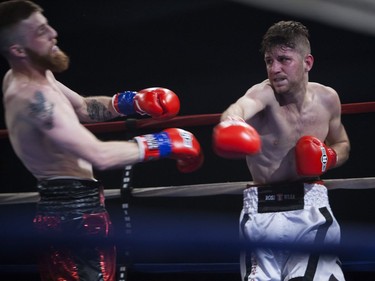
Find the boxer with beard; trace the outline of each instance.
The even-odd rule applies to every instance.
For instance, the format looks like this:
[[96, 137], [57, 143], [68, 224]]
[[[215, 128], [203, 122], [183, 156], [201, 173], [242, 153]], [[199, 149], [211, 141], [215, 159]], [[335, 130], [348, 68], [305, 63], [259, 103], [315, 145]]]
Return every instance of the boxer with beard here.
[[[68, 69], [70, 60], [68, 56], [56, 46], [51, 54], [44, 55], [40, 55], [35, 52], [31, 49], [25, 47], [25, 51], [31, 62], [36, 65], [40, 65], [43, 69], [48, 69], [54, 73], [59, 73], [64, 71]], [[57, 44], [57, 40], [56, 43], [54, 44]]]
[[48, 23], [40, 6], [30, 1], [22, 0], [13, 0], [0, 3], [0, 51], [10, 65], [10, 69], [5, 75], [2, 88], [5, 119], [10, 141], [16, 155], [37, 180], [37, 186], [40, 196], [34, 221], [35, 230], [43, 238], [44, 246], [39, 252], [39, 265], [42, 280], [60, 280], [89, 281], [96, 280], [111, 281], [115, 280], [116, 264], [115, 246], [111, 243], [112, 225], [104, 204], [103, 187], [94, 177], [93, 168], [100, 170], [120, 168], [138, 163], [167, 157], [176, 160], [178, 170], [184, 173], [191, 172], [199, 168], [203, 160], [199, 142], [190, 132], [177, 128], [170, 128], [161, 132], [139, 136], [129, 141], [101, 141], [80, 123], [102, 122], [117, 117], [135, 114], [149, 115], [153, 118], [163, 119], [172, 118], [178, 114], [180, 105], [177, 95], [170, 90], [163, 88], [149, 88], [138, 91], [126, 91], [110, 96], [95, 96], [83, 97], [54, 78], [53, 72], [62, 72], [69, 67], [69, 59], [57, 46], [57, 32]]

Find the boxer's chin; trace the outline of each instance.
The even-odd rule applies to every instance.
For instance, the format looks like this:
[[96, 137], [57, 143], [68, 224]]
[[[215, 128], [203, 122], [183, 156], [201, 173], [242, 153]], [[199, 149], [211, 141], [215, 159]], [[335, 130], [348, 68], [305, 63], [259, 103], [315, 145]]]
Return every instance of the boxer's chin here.
[[70, 60], [68, 56], [62, 51], [60, 50], [54, 51], [54, 52], [47, 55], [40, 55], [38, 54], [34, 51], [30, 49], [26, 49], [26, 53], [27, 53], [32, 63], [37, 66], [46, 69], [53, 71], [51, 72], [59, 73], [64, 71], [68, 69]]

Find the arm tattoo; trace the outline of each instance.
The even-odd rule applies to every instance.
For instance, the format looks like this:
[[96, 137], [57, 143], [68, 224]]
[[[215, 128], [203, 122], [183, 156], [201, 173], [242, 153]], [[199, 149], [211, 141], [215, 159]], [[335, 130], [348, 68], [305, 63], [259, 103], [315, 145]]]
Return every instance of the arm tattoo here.
[[34, 95], [35, 99], [35, 102], [31, 102], [29, 105], [30, 113], [30, 117], [35, 118], [41, 121], [44, 128], [48, 130], [52, 129], [54, 127], [53, 120], [53, 109], [54, 105], [46, 100], [42, 92], [40, 91], [36, 91]]
[[112, 118], [112, 113], [108, 110], [106, 106], [94, 99], [87, 101], [87, 111], [89, 116], [91, 120], [96, 121], [104, 121], [108, 120]]

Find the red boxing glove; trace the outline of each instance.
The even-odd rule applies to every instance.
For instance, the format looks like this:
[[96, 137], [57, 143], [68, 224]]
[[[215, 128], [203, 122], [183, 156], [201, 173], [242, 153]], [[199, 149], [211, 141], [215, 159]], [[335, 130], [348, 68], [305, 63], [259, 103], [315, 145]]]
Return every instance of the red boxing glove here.
[[335, 151], [331, 148], [327, 146], [317, 138], [312, 136], [302, 136], [298, 141], [295, 148], [296, 165], [297, 173], [302, 176], [320, 176], [329, 169], [335, 166], [337, 162], [337, 155]]
[[261, 147], [261, 142], [260, 137], [256, 130], [252, 127], [242, 120], [237, 120], [229, 119], [220, 123], [214, 128], [213, 135], [213, 148], [216, 153], [220, 156], [226, 158], [242, 158], [247, 155], [255, 154], [259, 152]]
[[170, 90], [163, 88], [148, 88], [138, 92], [134, 99], [134, 104], [137, 112], [141, 114], [146, 114], [150, 115], [154, 118], [171, 118], [177, 115], [180, 109], [180, 102], [176, 94]]
[[159, 88], [156, 87], [144, 89], [138, 92], [127, 91], [114, 95], [112, 99], [112, 103], [114, 108], [118, 113], [126, 115], [130, 115], [136, 113], [143, 115], [147, 114], [154, 118], [163, 119], [171, 118], [177, 115], [180, 109], [180, 102], [178, 96], [172, 91], [168, 89], [164, 88]]
[[203, 163], [203, 156], [199, 142], [197, 140], [193, 134], [184, 130], [176, 128], [171, 128], [155, 134], [149, 134], [135, 137], [140, 149], [141, 155], [140, 157], [142, 161], [153, 160], [167, 157], [177, 160], [177, 167], [180, 172], [187, 173], [192, 172], [200, 168]]

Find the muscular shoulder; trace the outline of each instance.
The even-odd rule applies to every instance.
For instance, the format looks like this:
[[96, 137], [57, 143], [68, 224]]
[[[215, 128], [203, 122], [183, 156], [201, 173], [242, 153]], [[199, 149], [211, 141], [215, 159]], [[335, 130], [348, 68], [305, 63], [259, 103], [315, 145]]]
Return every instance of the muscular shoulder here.
[[24, 115], [28, 121], [37, 125], [47, 129], [51, 128], [52, 124], [52, 113], [54, 106], [54, 102], [48, 99], [49, 95], [48, 92], [53, 91], [49, 89], [44, 87], [40, 87], [33, 85], [34, 86], [25, 87], [22, 92], [26, 94], [22, 96], [17, 97], [19, 105], [18, 109], [20, 114]]
[[7, 119], [9, 123], [15, 125], [14, 121], [18, 124], [24, 120], [29, 125], [33, 124], [38, 126], [42, 126], [48, 128], [51, 124], [51, 113], [54, 105], [58, 103], [55, 99], [56, 93], [55, 89], [47, 83], [39, 83], [22, 77], [8, 76], [6, 81], [6, 88], [4, 94], [4, 107], [5, 105]]
[[270, 102], [275, 99], [275, 95], [273, 90], [268, 80], [268, 79], [260, 83], [254, 85], [249, 89], [247, 91], [245, 95], [245, 97], [251, 98], [254, 99], [259, 100], [266, 104]]
[[338, 93], [331, 87], [318, 83], [316, 83], [310, 82], [308, 86], [308, 90], [311, 94], [314, 100], [316, 100], [322, 105], [330, 109], [331, 110], [335, 108], [339, 108], [341, 104], [340, 101]]
[[314, 95], [318, 95], [320, 99], [328, 99], [326, 100], [333, 99], [337, 99], [338, 97], [338, 93], [333, 88], [319, 83], [311, 82], [310, 82], [308, 86], [309, 87], [308, 90], [312, 92]]
[[266, 108], [275, 104], [275, 96], [271, 86], [270, 85], [267, 80], [262, 82], [254, 85], [246, 91], [246, 93], [230, 106], [223, 116], [225, 117], [229, 115], [232, 116], [239, 116], [245, 120], [252, 118], [256, 113], [260, 112]]

